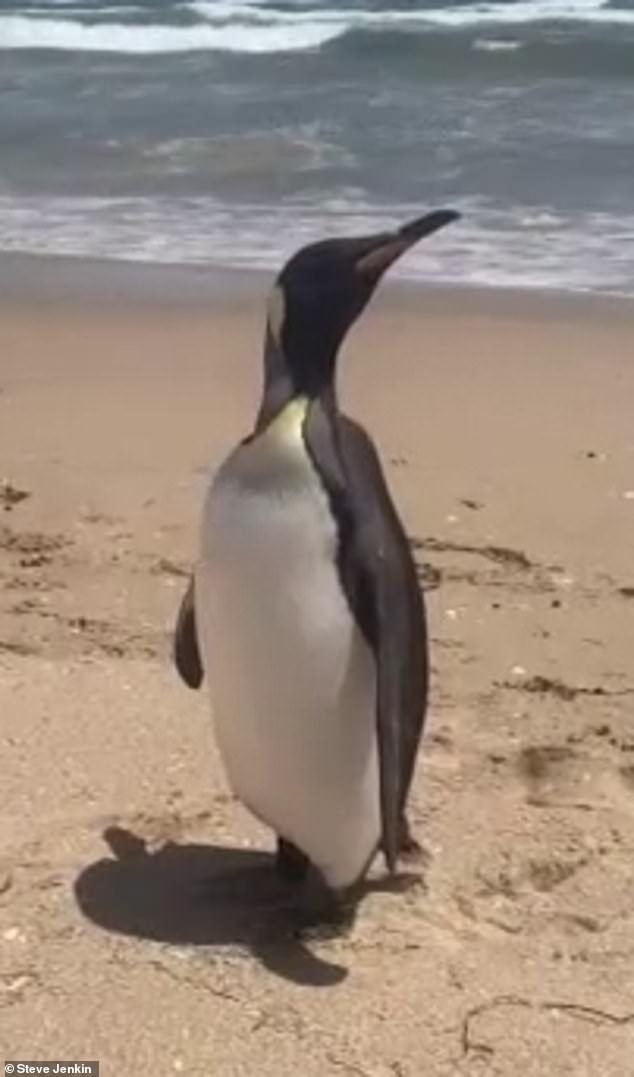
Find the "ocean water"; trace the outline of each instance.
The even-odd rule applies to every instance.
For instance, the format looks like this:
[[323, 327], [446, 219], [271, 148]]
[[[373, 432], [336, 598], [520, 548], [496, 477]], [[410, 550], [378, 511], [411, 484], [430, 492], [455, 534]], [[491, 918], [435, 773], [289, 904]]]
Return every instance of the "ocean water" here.
[[397, 269], [402, 275], [431, 282], [591, 291], [634, 295], [634, 0], [286, 0], [0, 0], [0, 249], [181, 263], [275, 267], [300, 244], [326, 236], [384, 228], [435, 206], [462, 209], [463, 220], [420, 246]]

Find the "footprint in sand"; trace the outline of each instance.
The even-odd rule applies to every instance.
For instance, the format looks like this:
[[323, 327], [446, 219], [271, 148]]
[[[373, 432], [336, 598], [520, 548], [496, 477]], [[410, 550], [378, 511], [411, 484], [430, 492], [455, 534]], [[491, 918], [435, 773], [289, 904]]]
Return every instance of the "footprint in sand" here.
[[[519, 773], [526, 790], [528, 804], [538, 808], [566, 808], [590, 812], [608, 806], [623, 802], [623, 786], [629, 792], [634, 792], [634, 764], [616, 764], [612, 752], [607, 756], [599, 756], [576, 751], [567, 745], [532, 745], [520, 750], [517, 763]], [[610, 741], [610, 745], [616, 747], [621, 746]]]
[[517, 766], [520, 777], [526, 789], [526, 803], [538, 808], [567, 808], [592, 811], [605, 803], [606, 796], [610, 796], [613, 784], [613, 776], [607, 760], [576, 751], [568, 745], [543, 744], [526, 746], [518, 753]]
[[530, 795], [535, 796], [558, 790], [563, 786], [569, 787], [571, 783], [574, 784], [575, 772], [578, 768], [579, 761], [576, 754], [570, 747], [563, 745], [547, 744], [543, 745], [529, 745], [520, 750], [518, 758], [518, 768], [520, 776], [525, 784]]

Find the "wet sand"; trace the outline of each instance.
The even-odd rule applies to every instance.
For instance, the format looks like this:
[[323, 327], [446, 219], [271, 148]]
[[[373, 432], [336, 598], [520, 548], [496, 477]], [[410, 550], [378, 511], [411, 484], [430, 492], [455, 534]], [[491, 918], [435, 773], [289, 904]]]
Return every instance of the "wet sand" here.
[[0, 1014], [6, 1058], [99, 1058], [103, 1074], [355, 1074], [367, 1077], [494, 1075], [624, 1077], [634, 1058], [634, 659], [634, 425], [633, 304], [608, 301], [388, 290], [353, 331], [341, 362], [341, 402], [373, 432], [416, 552], [429, 606], [433, 668], [431, 709], [413, 797], [412, 818], [430, 857], [419, 885], [400, 895], [372, 885], [349, 939], [303, 946], [278, 941], [284, 903], [270, 872], [270, 838], [230, 796], [216, 756], [206, 698], [182, 687], [170, 665], [170, 629], [195, 549], [197, 519], [209, 469], [250, 426], [259, 392], [264, 279], [205, 289], [204, 274], [172, 291], [168, 276], [94, 276], [68, 264], [63, 288], [54, 267], [36, 283], [26, 261], [0, 306]]

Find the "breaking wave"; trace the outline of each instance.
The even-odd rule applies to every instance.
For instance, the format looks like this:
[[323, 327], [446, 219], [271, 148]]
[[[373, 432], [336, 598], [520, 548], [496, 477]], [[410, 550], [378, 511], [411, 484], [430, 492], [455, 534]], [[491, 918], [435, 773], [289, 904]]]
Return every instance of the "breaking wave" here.
[[280, 6], [260, 0], [197, 0], [171, 8], [157, 5], [155, 12], [169, 21], [147, 21], [152, 9], [128, 3], [93, 9], [70, 0], [61, 4], [50, 2], [32, 6], [17, 6], [14, 13], [0, 15], [0, 49], [39, 49], [146, 54], [203, 51], [270, 53], [314, 49], [354, 31], [378, 32], [382, 30], [410, 32], [526, 25], [533, 23], [581, 23], [634, 26], [634, 9], [601, 0], [517, 0], [513, 3], [491, 2], [383, 10], [349, 6], [345, 8]]

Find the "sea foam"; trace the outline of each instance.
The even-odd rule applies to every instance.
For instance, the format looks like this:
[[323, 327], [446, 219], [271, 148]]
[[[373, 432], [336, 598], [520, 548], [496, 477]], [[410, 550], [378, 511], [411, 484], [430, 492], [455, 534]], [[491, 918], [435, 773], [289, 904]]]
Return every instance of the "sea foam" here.
[[[495, 1], [417, 10], [397, 8], [386, 10], [278, 7], [255, 0], [193, 0], [184, 7], [200, 20], [192, 25], [124, 23], [103, 19], [87, 23], [76, 17], [86, 12], [86, 8], [54, 5], [18, 14], [0, 16], [0, 49], [48, 49], [146, 54], [197, 51], [221, 51], [252, 53], [269, 53], [315, 49], [354, 30], [420, 32], [442, 28], [453, 29], [518, 25], [543, 22], [566, 22], [634, 25], [634, 10], [614, 7], [604, 0], [519, 0], [512, 4]], [[131, 10], [131, 8], [94, 9], [101, 16]], [[56, 15], [48, 19], [42, 12]]]

